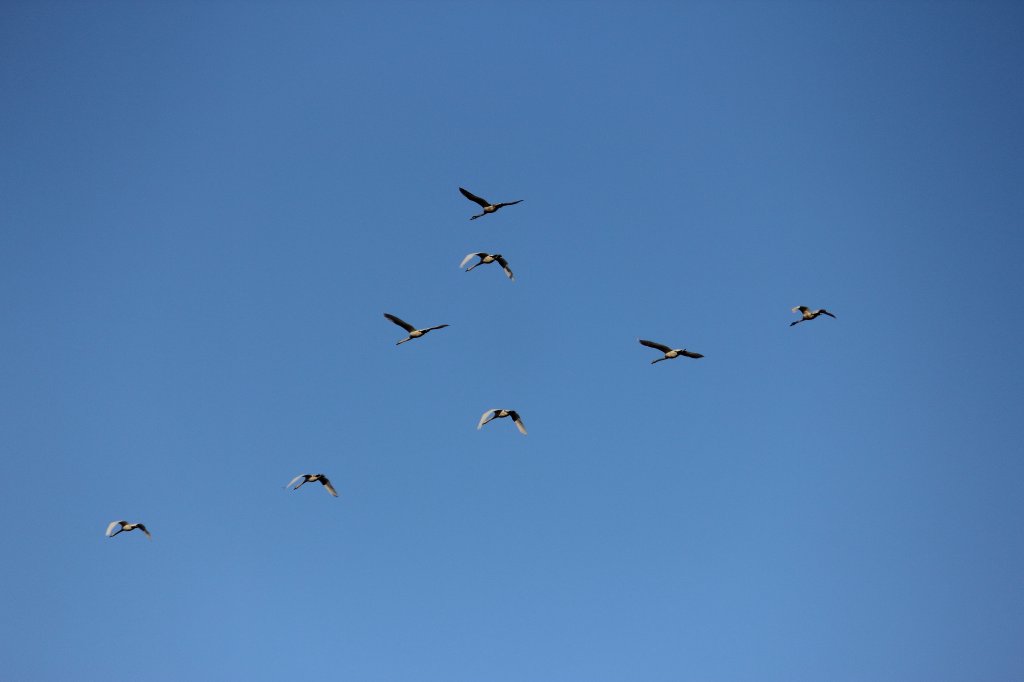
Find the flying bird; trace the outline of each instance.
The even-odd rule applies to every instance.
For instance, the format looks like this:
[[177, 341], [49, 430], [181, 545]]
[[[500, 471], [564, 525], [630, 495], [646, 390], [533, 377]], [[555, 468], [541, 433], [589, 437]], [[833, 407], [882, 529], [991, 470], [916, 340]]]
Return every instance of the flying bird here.
[[291, 490], [296, 490], [306, 483], [319, 481], [333, 497], [338, 497], [338, 494], [326, 475], [321, 473], [317, 474], [303, 474], [295, 477], [285, 488], [289, 488], [302, 478], [302, 482]]
[[471, 216], [470, 221], [487, 214], [493, 213], [502, 207], [514, 205], [522, 202], [524, 200], [517, 200], [517, 201], [493, 204], [486, 200], [473, 194], [460, 186], [459, 190], [466, 198], [478, 204], [483, 208], [483, 212], [477, 215]]
[[474, 257], [478, 257], [480, 260], [465, 271], [468, 272], [480, 265], [496, 262], [501, 266], [506, 275], [512, 282], [516, 279], [509, 267], [508, 263], [501, 254], [489, 254], [481, 252], [479, 253], [471, 253], [466, 256], [460, 265], [460, 268], [465, 267], [466, 263]]
[[397, 342], [396, 345], [400, 345], [405, 342], [420, 337], [433, 330], [441, 329], [450, 325], [444, 324], [423, 329], [418, 329], [397, 317], [388, 313], [384, 313], [385, 317], [408, 332], [409, 336]]
[[[123, 520], [114, 521], [109, 524], [106, 533], [106, 537], [112, 537], [122, 532], [131, 531], [137, 529], [141, 530], [151, 541], [152, 536], [145, 526], [141, 523], [129, 523]], [[116, 526], [121, 526], [116, 532], [112, 532]]]
[[519, 431], [524, 435], [527, 435], [527, 432], [518, 413], [514, 410], [498, 409], [490, 409], [483, 414], [478, 424], [478, 431], [482, 426], [496, 418], [502, 418], [511, 417]]
[[666, 360], [673, 359], [680, 356], [684, 356], [695, 359], [704, 358], [702, 354], [691, 352], [685, 349], [673, 349], [667, 346], [648, 340], [639, 339], [639, 343], [645, 346], [656, 349], [664, 353], [664, 357], [652, 361], [651, 364]]
[[826, 315], [835, 318], [836, 316], [827, 310], [823, 309], [811, 311], [807, 306], [798, 306], [793, 308], [792, 307], [792, 312], [799, 312], [802, 314], [802, 318], [791, 323], [790, 326], [793, 326], [802, 322], [814, 319], [820, 315]]

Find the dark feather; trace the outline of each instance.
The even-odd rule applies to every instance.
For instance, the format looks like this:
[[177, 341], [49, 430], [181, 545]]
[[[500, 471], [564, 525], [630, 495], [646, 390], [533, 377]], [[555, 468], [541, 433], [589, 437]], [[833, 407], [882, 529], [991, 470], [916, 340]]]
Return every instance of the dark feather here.
[[647, 340], [639, 339], [639, 343], [645, 346], [659, 350], [665, 353], [669, 353], [672, 349], [667, 346], [651, 341]]
[[491, 204], [486, 200], [473, 194], [460, 186], [459, 190], [466, 198], [478, 204], [482, 207], [486, 208]]
[[415, 331], [415, 327], [409, 324], [397, 317], [388, 313], [384, 313], [384, 316], [395, 324], [403, 328], [408, 332]]

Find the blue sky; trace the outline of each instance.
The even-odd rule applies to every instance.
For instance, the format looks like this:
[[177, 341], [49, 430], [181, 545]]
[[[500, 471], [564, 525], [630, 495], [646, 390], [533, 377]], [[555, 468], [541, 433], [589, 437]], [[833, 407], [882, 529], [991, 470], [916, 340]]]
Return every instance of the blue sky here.
[[[318, 675], [357, 680], [1007, 680], [1024, 678], [1024, 556], [1019, 352], [1024, 158], [1024, 11], [1014, 3], [23, 3], [0, 7], [0, 179], [0, 449], [7, 481], [0, 654], [8, 680], [277, 679]], [[511, 284], [494, 265], [463, 274], [457, 264], [469, 251], [503, 252], [518, 278]], [[526, 200], [475, 222], [459, 185], [495, 201]], [[506, 419], [475, 430], [480, 413], [491, 407], [517, 408], [531, 434], [523, 438]], [[383, 311], [420, 325], [452, 325], [406, 345]], [[281, 486], [302, 472], [327, 472], [341, 498], [312, 485], [290, 494]], [[705, 354], [658, 364], [637, 336]], [[102, 536], [107, 522], [144, 521], [155, 536]], [[838, 316], [789, 327], [799, 304], [830, 309]]]

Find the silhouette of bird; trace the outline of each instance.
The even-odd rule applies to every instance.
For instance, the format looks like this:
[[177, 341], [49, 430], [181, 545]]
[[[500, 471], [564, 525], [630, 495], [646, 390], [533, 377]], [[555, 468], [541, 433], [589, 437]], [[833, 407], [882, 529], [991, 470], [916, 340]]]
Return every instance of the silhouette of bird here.
[[465, 271], [468, 272], [481, 265], [496, 262], [501, 266], [506, 275], [510, 280], [514, 281], [515, 277], [509, 267], [508, 263], [501, 254], [489, 254], [481, 252], [477, 253], [471, 253], [466, 256], [460, 265], [460, 268], [465, 266], [467, 262], [477, 256], [480, 260]]
[[295, 477], [285, 488], [289, 488], [302, 478], [302, 482], [291, 490], [296, 490], [306, 483], [319, 481], [333, 497], [339, 497], [337, 492], [325, 474], [319, 473], [317, 474], [303, 474]]
[[655, 360], [650, 363], [653, 364], [665, 360], [673, 359], [679, 356], [684, 356], [695, 359], [704, 358], [702, 354], [691, 352], [685, 349], [671, 349], [670, 347], [648, 340], [638, 339], [640, 344], [652, 348], [656, 349], [664, 353], [664, 357]]
[[[143, 523], [129, 523], [123, 520], [114, 521], [109, 524], [106, 533], [106, 537], [113, 537], [120, 533], [139, 529], [151, 540], [152, 536]], [[121, 526], [117, 531], [112, 533], [115, 526]]]
[[482, 213], [472, 216], [469, 220], [473, 220], [487, 214], [493, 213], [502, 207], [514, 205], [522, 202], [524, 200], [517, 200], [517, 201], [493, 204], [486, 200], [473, 194], [460, 186], [459, 190], [466, 198], [480, 205], [483, 209]]
[[792, 307], [792, 312], [800, 312], [802, 315], [802, 319], [792, 322], [789, 326], [793, 326], [802, 322], [814, 319], [820, 315], [826, 315], [836, 319], [836, 316], [827, 310], [823, 309], [811, 311], [807, 306], [798, 306], [793, 308]]
[[423, 329], [417, 329], [411, 325], [397, 317], [388, 313], [384, 313], [385, 317], [408, 332], [409, 336], [395, 344], [400, 345], [405, 342], [420, 337], [433, 330], [441, 329], [450, 325], [444, 324]]
[[514, 410], [498, 409], [490, 409], [483, 414], [478, 424], [478, 431], [482, 426], [496, 418], [502, 418], [511, 417], [519, 431], [524, 435], [527, 435], [527, 432], [518, 413]]

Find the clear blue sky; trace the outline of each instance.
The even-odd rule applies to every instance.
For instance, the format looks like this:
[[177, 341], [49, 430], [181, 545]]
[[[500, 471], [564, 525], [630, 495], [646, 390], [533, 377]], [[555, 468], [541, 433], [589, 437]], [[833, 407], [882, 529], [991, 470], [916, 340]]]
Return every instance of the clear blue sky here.
[[[682, 3], [307, 3], [6, 2], [0, 10], [0, 452], [4, 475], [0, 655], [5, 680], [155, 680], [329, 678], [369, 681], [1001, 681], [1024, 679], [1021, 298], [1024, 203], [1024, 11], [1018, 2]], [[518, 276], [511, 284], [494, 265], [463, 274], [458, 262], [470, 251], [503, 252]], [[491, 199], [526, 201], [475, 222], [460, 185]], [[327, 472], [342, 496], [334, 500], [316, 485], [288, 494], [281, 486], [300, 472]], [[523, 438], [506, 419], [476, 430], [478, 416], [491, 406], [519, 409], [531, 434]], [[385, 310], [419, 325], [452, 325], [404, 346]], [[706, 354], [657, 364], [637, 336]], [[155, 535], [102, 536], [108, 521], [144, 521]], [[799, 304], [830, 309], [839, 317], [788, 327]]]

